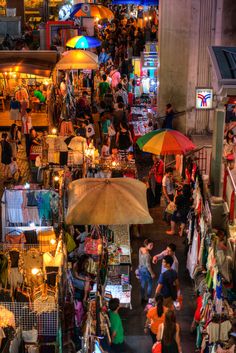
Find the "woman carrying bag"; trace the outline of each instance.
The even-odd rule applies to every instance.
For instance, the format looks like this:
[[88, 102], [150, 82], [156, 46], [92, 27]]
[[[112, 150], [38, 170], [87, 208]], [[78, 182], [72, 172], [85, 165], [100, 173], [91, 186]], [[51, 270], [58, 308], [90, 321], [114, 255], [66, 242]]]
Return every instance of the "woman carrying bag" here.
[[163, 296], [159, 294], [155, 296], [156, 305], [148, 310], [146, 317], [147, 317], [144, 330], [145, 333], [148, 333], [148, 327], [150, 327], [150, 334], [154, 344], [157, 340], [156, 336], [158, 331], [159, 325], [163, 324], [165, 319], [165, 315], [168, 310], [168, 308], [164, 307], [163, 304]]
[[143, 246], [139, 249], [139, 267], [138, 269], [141, 286], [141, 302], [143, 303], [147, 302], [145, 295], [146, 289], [146, 284], [147, 286], [147, 297], [148, 299], [152, 297], [152, 295], [153, 279], [155, 278], [155, 274], [153, 270], [152, 271], [151, 260], [151, 256], [149, 252], [153, 249], [153, 241], [147, 238], [144, 242]]
[[179, 324], [176, 323], [176, 319], [174, 311], [170, 310], [168, 310], [165, 315], [165, 319], [164, 324], [160, 324], [158, 328], [157, 337], [157, 343], [155, 343], [152, 349], [152, 353], [182, 353], [182, 350], [180, 340], [180, 328]]

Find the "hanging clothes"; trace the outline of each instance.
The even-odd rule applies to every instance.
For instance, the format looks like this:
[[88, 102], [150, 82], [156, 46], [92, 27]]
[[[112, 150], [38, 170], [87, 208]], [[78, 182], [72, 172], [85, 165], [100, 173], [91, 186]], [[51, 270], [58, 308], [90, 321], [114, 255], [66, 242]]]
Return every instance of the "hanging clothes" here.
[[6, 190], [6, 208], [7, 220], [11, 223], [24, 223], [24, 219], [22, 210], [23, 198], [23, 192], [20, 190], [15, 191], [11, 190]]
[[187, 264], [186, 266], [189, 272], [191, 278], [193, 278], [194, 269], [198, 262], [199, 241], [199, 235], [197, 230], [195, 227], [194, 233], [193, 240], [192, 238], [192, 243], [189, 248], [187, 259]]
[[49, 190], [48, 192], [44, 192], [44, 191], [42, 192], [37, 192], [36, 197], [38, 205], [38, 206], [39, 217], [42, 223], [43, 220], [47, 221], [52, 219], [52, 214], [51, 210], [50, 203], [51, 196]]

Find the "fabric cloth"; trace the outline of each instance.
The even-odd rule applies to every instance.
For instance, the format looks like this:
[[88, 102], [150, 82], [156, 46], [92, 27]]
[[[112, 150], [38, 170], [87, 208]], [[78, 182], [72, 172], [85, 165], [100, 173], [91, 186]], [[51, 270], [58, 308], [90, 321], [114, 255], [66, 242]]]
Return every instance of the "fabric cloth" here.
[[231, 322], [228, 319], [220, 324], [218, 323], [210, 322], [206, 329], [207, 332], [209, 336], [209, 343], [214, 343], [218, 341], [227, 341], [229, 332], [231, 330], [232, 326]]
[[38, 234], [38, 238], [40, 250], [43, 252], [46, 252], [54, 249], [55, 247], [55, 246], [51, 244], [51, 240], [56, 240], [56, 238], [54, 230], [49, 230], [47, 231], [39, 231]]
[[21, 244], [26, 243], [26, 239], [24, 233], [19, 234], [19, 233], [17, 234], [7, 234], [5, 240], [6, 238], [6, 242], [10, 244]]
[[14, 190], [16, 191], [11, 190], [7, 190], [5, 191], [6, 195], [6, 201], [7, 219], [8, 219], [10, 223], [23, 223], [24, 221], [22, 209], [23, 199], [23, 192], [20, 190]]
[[109, 315], [111, 327], [110, 326], [111, 332], [111, 333], [116, 332], [116, 335], [112, 342], [115, 344], [122, 344], [124, 341], [124, 332], [122, 322], [119, 314], [115, 312], [111, 311], [109, 311]]
[[49, 252], [47, 252], [43, 254], [43, 268], [48, 267], [61, 267], [63, 263], [63, 254], [61, 253], [59, 253], [54, 256]]

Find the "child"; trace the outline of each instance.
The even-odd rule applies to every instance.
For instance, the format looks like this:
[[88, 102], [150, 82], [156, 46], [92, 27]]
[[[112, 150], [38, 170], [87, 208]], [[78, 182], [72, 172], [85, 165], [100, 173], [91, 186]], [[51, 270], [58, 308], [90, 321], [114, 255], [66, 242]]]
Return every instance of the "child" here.
[[109, 315], [111, 326], [112, 349], [114, 352], [121, 353], [124, 351], [124, 332], [122, 322], [120, 316], [118, 312], [120, 307], [120, 302], [118, 298], [111, 298], [109, 302]]

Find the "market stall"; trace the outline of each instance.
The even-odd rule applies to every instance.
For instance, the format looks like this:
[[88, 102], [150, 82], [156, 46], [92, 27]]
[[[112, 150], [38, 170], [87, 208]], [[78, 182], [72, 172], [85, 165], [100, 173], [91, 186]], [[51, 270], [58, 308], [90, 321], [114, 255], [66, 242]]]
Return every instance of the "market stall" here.
[[[20, 115], [24, 113], [26, 108], [30, 107], [33, 111], [46, 112], [47, 97], [48, 87], [50, 86], [51, 78], [50, 78], [52, 70], [57, 60], [57, 53], [52, 51], [42, 51], [38, 52], [34, 51], [1, 51], [0, 56], [0, 92], [2, 107], [2, 114], [4, 119], [6, 113], [13, 107], [13, 103], [16, 104], [13, 100], [18, 102], [21, 113], [17, 119], [12, 120], [19, 120], [21, 119]], [[9, 115], [10, 120], [11, 115]]]
[[[196, 297], [196, 308], [192, 325], [192, 331], [197, 330], [196, 348], [201, 350], [210, 349], [215, 349], [225, 351], [234, 351], [234, 347], [231, 335], [231, 330], [235, 314], [235, 291], [234, 293], [236, 272], [235, 261], [235, 233], [231, 232], [227, 220], [223, 221], [222, 212], [215, 212], [213, 208], [223, 209], [220, 200], [209, 199], [203, 189], [200, 176], [196, 176], [194, 180], [195, 185], [194, 198], [194, 208], [189, 215], [188, 220], [188, 228], [187, 237], [188, 243], [187, 268], [191, 277], [194, 281]], [[214, 201], [218, 203], [213, 205]]]
[[6, 339], [2, 344], [6, 347], [16, 346], [15, 352], [19, 352], [20, 346], [24, 348], [25, 353], [30, 351], [30, 347], [36, 351], [42, 352], [49, 347], [50, 352], [57, 353], [62, 340], [57, 336], [60, 326], [60, 312], [59, 308], [61, 291], [61, 281], [66, 261], [64, 245], [59, 227], [61, 214], [58, 193], [51, 190], [40, 190], [37, 185], [25, 185], [5, 190], [2, 199], [2, 241], [0, 245], [0, 256], [1, 260], [0, 279], [1, 286], [0, 293], [0, 327], [3, 331]]
[[[109, 342], [109, 333], [103, 329], [109, 325], [106, 319], [106, 311], [103, 306], [112, 296], [120, 298], [121, 305], [127, 307], [131, 306], [131, 288], [130, 275], [131, 253], [128, 224], [146, 223], [153, 222], [148, 212], [147, 206], [145, 185], [137, 180], [129, 178], [102, 179], [92, 178], [72, 182], [69, 186], [69, 195], [68, 209], [66, 219], [67, 224], [93, 224], [93, 226], [85, 227], [85, 232], [79, 234], [80, 247], [68, 256], [85, 254], [90, 257], [86, 260], [86, 272], [91, 274], [89, 281], [91, 286], [90, 291], [86, 292], [85, 287], [83, 292], [84, 298], [88, 302], [87, 311], [86, 329], [83, 335], [80, 348], [89, 347], [93, 348], [96, 343], [92, 335], [103, 335]], [[79, 284], [76, 279], [81, 277], [75, 277], [76, 271], [72, 271], [72, 285], [74, 282], [75, 292], [79, 292]], [[80, 316], [80, 328], [83, 321]], [[78, 264], [81, 260], [81, 256], [77, 260]], [[106, 224], [106, 226], [99, 226], [99, 224]], [[103, 341], [99, 342], [102, 346]]]

